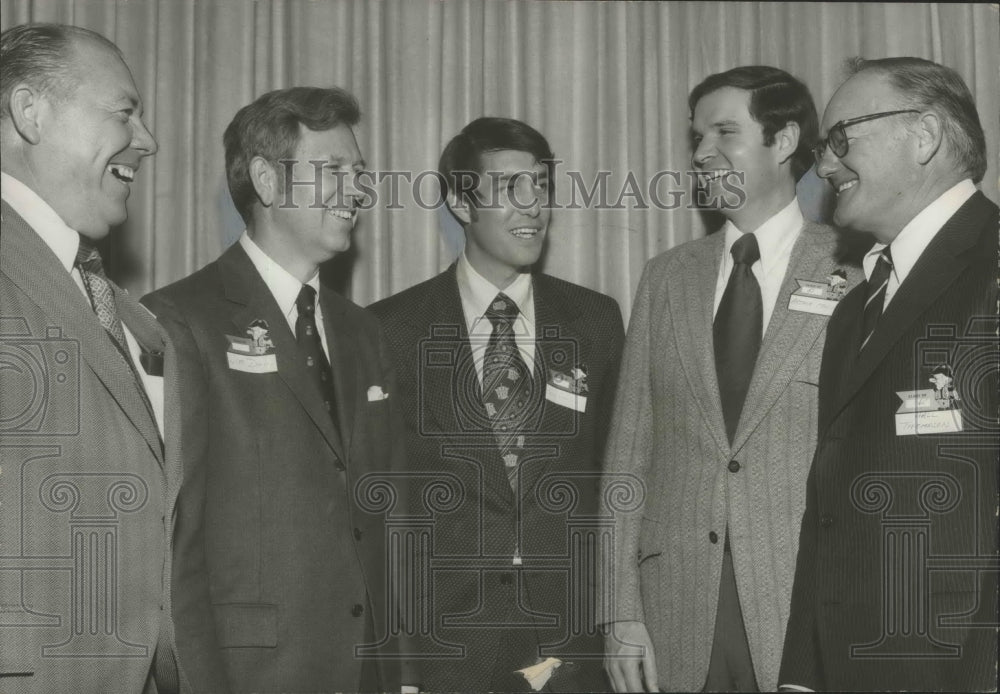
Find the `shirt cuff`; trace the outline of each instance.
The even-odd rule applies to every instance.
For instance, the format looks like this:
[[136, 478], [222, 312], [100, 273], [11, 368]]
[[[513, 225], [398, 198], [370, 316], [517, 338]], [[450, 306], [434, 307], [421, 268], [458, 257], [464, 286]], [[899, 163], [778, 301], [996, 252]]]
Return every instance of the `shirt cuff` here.
[[809, 688], [801, 685], [791, 684], [780, 684], [778, 687], [778, 691], [786, 691], [809, 692], [814, 692], [815, 690]]

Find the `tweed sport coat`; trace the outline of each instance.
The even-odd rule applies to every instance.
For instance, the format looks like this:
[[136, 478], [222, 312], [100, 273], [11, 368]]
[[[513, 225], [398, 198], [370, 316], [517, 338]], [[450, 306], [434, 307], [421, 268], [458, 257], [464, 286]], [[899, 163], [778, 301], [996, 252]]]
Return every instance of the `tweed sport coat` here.
[[614, 580], [602, 589], [612, 608], [603, 621], [644, 621], [652, 640], [661, 686], [666, 691], [697, 691], [704, 686], [711, 653], [726, 530], [728, 526], [737, 585], [757, 681], [762, 691], [775, 689], [789, 606], [800, 521], [805, 504], [805, 482], [816, 439], [817, 393], [826, 316], [789, 310], [789, 300], [800, 279], [822, 281], [835, 267], [846, 269], [851, 285], [861, 280], [860, 268], [841, 265], [836, 236], [831, 228], [807, 222], [794, 246], [787, 271], [763, 340], [733, 443], [729, 444], [722, 414], [713, 351], [713, 300], [724, 244], [721, 232], [687, 243], [651, 259], [643, 273], [631, 318], [606, 458], [609, 472], [632, 475], [643, 484], [644, 502], [637, 511], [617, 514], [613, 566], [600, 573]]
[[[781, 682], [831, 690], [996, 690], [997, 663], [997, 556], [998, 456], [997, 281], [998, 208], [978, 191], [958, 210], [931, 241], [886, 308], [866, 348], [858, 355], [866, 284], [846, 296], [829, 323], [820, 384], [820, 437], [808, 482], [808, 499], [802, 526], [792, 605], [781, 670]], [[898, 393], [930, 388], [930, 371], [943, 363], [952, 367], [963, 421], [962, 432], [898, 435], [895, 420], [902, 401]]]
[[[185, 484], [180, 492], [177, 555], [192, 574], [207, 573], [212, 609], [201, 613], [189, 596], [175, 596], [179, 650], [193, 663], [192, 679], [198, 691], [213, 692], [226, 685], [239, 692], [320, 692], [398, 689], [398, 660], [359, 659], [355, 648], [380, 641], [389, 627], [384, 516], [358, 487], [369, 473], [378, 474], [400, 467], [400, 436], [394, 430], [393, 375], [374, 316], [323, 286], [319, 293], [333, 373], [337, 427], [333, 422], [299, 354], [294, 335], [273, 296], [240, 244], [235, 244], [202, 270], [143, 298], [178, 346], [182, 384]], [[257, 373], [232, 367], [227, 354], [231, 336], [244, 337], [250, 323], [265, 320], [275, 351], [276, 369]], [[391, 398], [372, 398], [373, 388]]]
[[[421, 553], [431, 579], [420, 594], [428, 622], [421, 644], [424, 653], [448, 656], [421, 660], [422, 686], [431, 691], [523, 690], [527, 684], [512, 669], [532, 665], [540, 654], [565, 661], [548, 684], [555, 691], [593, 691], [607, 688], [601, 666], [601, 643], [593, 621], [593, 555], [575, 545], [593, 531], [600, 462], [624, 335], [620, 311], [612, 298], [540, 273], [533, 276], [536, 340], [535, 383], [541, 387], [556, 372], [567, 373], [577, 365], [586, 371], [586, 403], [581, 412], [545, 398], [534, 428], [526, 435], [526, 453], [521, 462], [517, 492], [512, 491], [481, 398], [453, 263], [444, 273], [370, 307], [380, 317], [396, 364], [405, 422], [413, 513], [420, 509], [432, 527], [427, 551]], [[506, 670], [497, 657], [520, 650], [525, 660]], [[513, 555], [521, 556], [521, 568], [513, 566]], [[451, 495], [446, 502], [441, 493], [446, 487]]]
[[0, 434], [0, 690], [6, 694], [68, 692], [136, 693], [155, 686], [147, 680], [157, 647], [169, 669], [176, 671], [171, 616], [171, 537], [180, 478], [177, 363], [172, 343], [150, 314], [120, 288], [112, 284], [118, 315], [147, 354], [161, 353], [163, 361], [166, 440], [161, 444], [156, 422], [144, 404], [138, 384], [86, 299], [49, 247], [8, 204], [2, 202], [0, 228]]

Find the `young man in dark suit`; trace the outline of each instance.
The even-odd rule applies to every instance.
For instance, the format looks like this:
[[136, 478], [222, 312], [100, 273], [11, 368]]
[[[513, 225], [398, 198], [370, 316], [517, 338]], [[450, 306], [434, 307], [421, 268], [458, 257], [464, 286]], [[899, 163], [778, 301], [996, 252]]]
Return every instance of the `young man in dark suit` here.
[[357, 101], [344, 90], [299, 87], [269, 92], [239, 111], [223, 136], [230, 193], [248, 228], [238, 242], [202, 270], [143, 299], [179, 345], [184, 409], [183, 423], [186, 482], [181, 495], [177, 553], [190, 573], [208, 573], [212, 613], [196, 613], [186, 595], [177, 596], [177, 614], [182, 650], [198, 660], [197, 683], [210, 692], [220, 669], [235, 692], [384, 691], [398, 688], [397, 661], [357, 658], [355, 647], [374, 642], [387, 623], [384, 526], [381, 517], [359, 501], [354, 487], [366, 473], [399, 467], [400, 439], [394, 433], [392, 369], [374, 316], [320, 284], [319, 265], [349, 248], [358, 208], [356, 174], [364, 165], [352, 128], [360, 119]]
[[[467, 245], [459, 259], [440, 275], [371, 306], [382, 322], [397, 370], [415, 504], [436, 505], [432, 495], [420, 496], [420, 490], [443, 484], [456, 494], [449, 508], [430, 508], [434, 534], [420, 558], [431, 580], [420, 605], [429, 623], [424, 645], [432, 644], [422, 664], [424, 688], [435, 691], [527, 691], [533, 686], [580, 691], [606, 688], [600, 666], [600, 645], [594, 634], [591, 590], [593, 557], [575, 543], [573, 520], [594, 514], [600, 462], [623, 338], [620, 310], [610, 297], [531, 270], [541, 255], [549, 224], [553, 156], [545, 137], [523, 122], [502, 118], [479, 118], [468, 125], [446, 147], [438, 167], [446, 185], [448, 207], [464, 228]], [[530, 679], [517, 671], [537, 665], [542, 679]]]
[[[858, 61], [854, 73], [833, 95], [822, 121], [825, 138], [816, 150], [817, 172], [837, 190], [836, 223], [872, 234], [876, 243], [863, 261], [867, 280], [847, 295], [830, 319], [820, 377], [819, 440], [809, 479], [780, 683], [799, 688], [841, 690], [987, 690], [996, 688], [997, 646], [997, 283], [998, 208], [974, 187], [986, 170], [985, 139], [971, 94], [956, 71], [916, 57]], [[934, 374], [947, 375], [955, 397], [935, 397]]]

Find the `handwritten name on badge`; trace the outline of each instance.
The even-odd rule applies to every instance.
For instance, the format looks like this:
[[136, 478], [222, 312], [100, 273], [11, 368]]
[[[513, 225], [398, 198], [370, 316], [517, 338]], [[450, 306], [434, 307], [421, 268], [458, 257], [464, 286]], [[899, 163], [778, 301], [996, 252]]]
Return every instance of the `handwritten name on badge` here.
[[940, 393], [934, 389], [896, 392], [903, 402], [895, 414], [896, 436], [920, 435], [963, 432], [962, 412], [956, 407], [949, 407], [950, 403], [940, 397]]
[[277, 365], [274, 345], [270, 337], [267, 323], [260, 319], [256, 319], [248, 326], [245, 337], [226, 335], [228, 341], [227, 360], [230, 369], [251, 373], [272, 373], [277, 371]]
[[830, 316], [845, 293], [846, 283], [846, 274], [841, 270], [836, 270], [823, 281], [795, 279], [799, 286], [789, 298], [788, 310], [803, 312], [818, 315]]

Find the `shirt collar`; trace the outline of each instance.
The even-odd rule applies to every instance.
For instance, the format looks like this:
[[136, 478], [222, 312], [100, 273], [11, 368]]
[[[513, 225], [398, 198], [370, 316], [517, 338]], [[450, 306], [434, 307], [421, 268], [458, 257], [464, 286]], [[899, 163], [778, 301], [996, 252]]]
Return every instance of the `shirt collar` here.
[[901, 283], [913, 268], [922, 253], [944, 225], [977, 190], [971, 179], [966, 178], [946, 191], [909, 221], [890, 244], [876, 243], [863, 259], [863, 266], [866, 278], [870, 278], [880, 253], [888, 244], [891, 248], [892, 266], [897, 283]]
[[[299, 280], [270, 258], [253, 240], [245, 229], [239, 242], [277, 302], [282, 314], [286, 319], [290, 319], [296, 309], [296, 300], [303, 285]], [[318, 271], [305, 283], [319, 293], [320, 287]]]
[[534, 314], [532, 281], [530, 273], [520, 273], [509, 286], [501, 290], [480, 274], [471, 264], [463, 251], [458, 260], [456, 271], [456, 277], [458, 284], [467, 326], [471, 333], [478, 320], [482, 319], [494, 298], [501, 291], [517, 305], [520, 313], [529, 324], [533, 324]]
[[0, 196], [39, 236], [54, 253], [67, 272], [72, 272], [75, 263], [80, 241], [79, 233], [67, 226], [54, 209], [29, 187], [8, 173], [0, 172]]
[[[752, 233], [756, 236], [760, 253], [761, 270], [765, 275], [770, 271], [774, 263], [789, 248], [794, 244], [804, 225], [804, 218], [796, 197], [791, 202], [763, 223]], [[725, 239], [724, 258], [729, 258], [733, 244], [744, 234], [728, 219], [724, 226]]]

